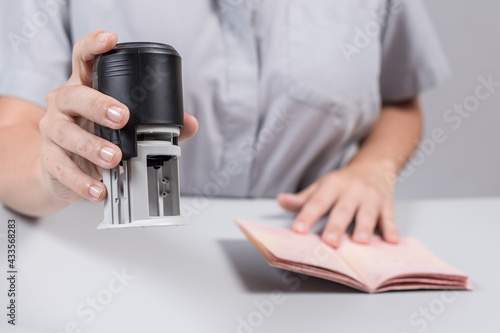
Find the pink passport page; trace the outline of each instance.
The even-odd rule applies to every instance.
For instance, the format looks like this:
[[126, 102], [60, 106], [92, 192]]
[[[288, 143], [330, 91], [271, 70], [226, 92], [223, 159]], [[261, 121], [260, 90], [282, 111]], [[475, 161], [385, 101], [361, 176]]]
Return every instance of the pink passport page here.
[[324, 243], [317, 234], [300, 235], [290, 230], [241, 220], [236, 220], [237, 224], [252, 243], [266, 259], [271, 266], [317, 277], [341, 283], [365, 292], [373, 293], [394, 290], [425, 289], [453, 289], [472, 290], [472, 286], [467, 275], [439, 258], [426, 248], [416, 239], [409, 237], [402, 237], [397, 245], [384, 242], [379, 236], [373, 236], [369, 245], [358, 244], [352, 241], [349, 236], [345, 236], [337, 250]]

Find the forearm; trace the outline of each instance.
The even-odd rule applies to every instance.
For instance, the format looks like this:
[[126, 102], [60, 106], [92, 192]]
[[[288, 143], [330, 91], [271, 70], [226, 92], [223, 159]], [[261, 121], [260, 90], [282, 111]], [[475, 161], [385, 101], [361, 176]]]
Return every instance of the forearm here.
[[372, 167], [383, 172], [385, 176], [395, 177], [399, 171], [410, 157], [418, 146], [422, 133], [422, 114], [418, 97], [411, 100], [403, 103], [388, 105], [384, 106], [382, 110], [379, 118], [371, 132], [363, 142], [358, 152], [350, 162], [349, 165], [354, 166]]
[[0, 155], [0, 201], [7, 206], [21, 213], [31, 216], [40, 216], [50, 214], [64, 207], [67, 203], [55, 200], [44, 185], [40, 164], [40, 148], [41, 136], [37, 123], [44, 113], [42, 109], [27, 102], [21, 103], [17, 100], [11, 98], [1, 97], [0, 102]]

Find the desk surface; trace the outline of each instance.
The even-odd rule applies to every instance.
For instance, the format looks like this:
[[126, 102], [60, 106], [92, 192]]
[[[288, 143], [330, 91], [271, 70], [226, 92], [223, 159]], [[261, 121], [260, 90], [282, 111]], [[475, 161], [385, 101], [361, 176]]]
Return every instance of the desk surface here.
[[[204, 208], [192, 212], [191, 225], [179, 227], [109, 230], [95, 230], [102, 217], [102, 206], [86, 202], [81, 202], [47, 218], [32, 222], [0, 207], [0, 232], [4, 237], [0, 244], [0, 270], [7, 274], [5, 233], [8, 218], [15, 218], [17, 222], [18, 244], [17, 326], [15, 332], [235, 332], [247, 333], [256, 332], [482, 332], [491, 331], [498, 315], [500, 294], [499, 271], [500, 199], [481, 199], [397, 202], [396, 216], [402, 234], [415, 236], [440, 257], [469, 274], [475, 290], [471, 292], [418, 291], [365, 294], [338, 284], [311, 277], [305, 277], [270, 267], [232, 222], [237, 217], [282, 226], [289, 226], [293, 216], [283, 212], [273, 200], [210, 200]], [[7, 304], [7, 281], [3, 277], [0, 281], [0, 304]], [[2, 306], [0, 331], [6, 331], [6, 308]], [[193, 206], [193, 198], [183, 198], [183, 203]]]

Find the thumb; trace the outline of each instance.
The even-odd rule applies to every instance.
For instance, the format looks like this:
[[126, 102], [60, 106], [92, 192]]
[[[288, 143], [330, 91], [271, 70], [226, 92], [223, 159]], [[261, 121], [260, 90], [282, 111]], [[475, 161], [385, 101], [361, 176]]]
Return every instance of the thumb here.
[[291, 193], [282, 193], [277, 196], [277, 200], [281, 207], [288, 211], [296, 213], [300, 211], [304, 205], [315, 191], [318, 186], [318, 181], [309, 186], [305, 189], [295, 194]]
[[92, 72], [95, 58], [100, 54], [104, 53], [112, 49], [116, 45], [118, 38], [116, 34], [111, 32], [97, 30], [90, 33], [85, 36], [76, 43], [73, 49], [72, 62], [72, 75], [68, 83], [73, 84], [82, 84], [90, 87], [92, 84]]

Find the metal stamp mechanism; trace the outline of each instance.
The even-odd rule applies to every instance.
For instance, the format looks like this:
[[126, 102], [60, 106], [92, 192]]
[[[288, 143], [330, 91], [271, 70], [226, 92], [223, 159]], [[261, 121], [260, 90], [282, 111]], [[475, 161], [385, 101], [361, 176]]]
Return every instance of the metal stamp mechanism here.
[[109, 170], [103, 170], [103, 181], [107, 188], [108, 193], [105, 203], [104, 220], [97, 228], [137, 227], [179, 225], [188, 224], [187, 220], [180, 216], [179, 160], [181, 153], [177, 138], [183, 125], [183, 112], [181, 58], [175, 49], [168, 45], [156, 43], [122, 43], [96, 58], [93, 70], [93, 87], [99, 91], [114, 98], [127, 105], [130, 111], [130, 118], [125, 127], [119, 130], [113, 130], [96, 124], [95, 132], [99, 136], [117, 145], [122, 151], [122, 160], [118, 166]]

